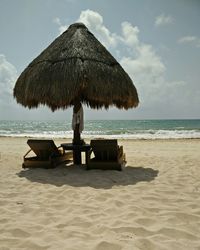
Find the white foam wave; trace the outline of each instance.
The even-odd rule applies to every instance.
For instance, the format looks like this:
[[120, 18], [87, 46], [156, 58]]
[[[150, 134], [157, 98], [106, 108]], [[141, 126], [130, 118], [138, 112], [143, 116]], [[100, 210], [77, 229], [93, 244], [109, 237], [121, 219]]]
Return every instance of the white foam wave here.
[[[191, 139], [200, 138], [200, 131], [194, 130], [145, 130], [141, 131], [135, 131], [135, 133], [115, 134], [106, 134], [101, 132], [103, 131], [87, 131], [83, 132], [82, 137], [87, 139], [92, 138], [108, 138], [113, 139], [111, 138], [126, 139]], [[3, 137], [21, 137], [42, 138], [72, 138], [73, 136], [73, 132], [71, 131], [49, 131], [47, 132], [45, 131], [41, 133], [32, 133], [28, 131], [25, 133], [16, 132], [0, 131], [0, 136]]]

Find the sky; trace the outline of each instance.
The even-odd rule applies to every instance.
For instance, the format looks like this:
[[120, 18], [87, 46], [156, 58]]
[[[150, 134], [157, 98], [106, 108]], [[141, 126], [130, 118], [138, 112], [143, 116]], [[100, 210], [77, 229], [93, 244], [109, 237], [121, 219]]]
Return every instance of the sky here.
[[84, 115], [86, 120], [97, 119], [200, 119], [200, 84], [199, 80], [200, 72], [200, 0], [113, 0], [0, 0], [0, 120], [71, 120], [72, 114], [72, 109], [60, 110], [53, 113], [46, 107], [41, 107], [29, 110], [16, 103], [13, 97], [13, 88], [18, 77], [31, 61], [36, 57], [57, 37], [68, 28], [70, 24], [77, 22], [83, 22], [96, 37], [111, 53], [118, 61], [129, 75], [138, 91], [140, 102], [138, 107], [127, 111], [114, 108], [107, 110], [93, 110], [84, 106]]

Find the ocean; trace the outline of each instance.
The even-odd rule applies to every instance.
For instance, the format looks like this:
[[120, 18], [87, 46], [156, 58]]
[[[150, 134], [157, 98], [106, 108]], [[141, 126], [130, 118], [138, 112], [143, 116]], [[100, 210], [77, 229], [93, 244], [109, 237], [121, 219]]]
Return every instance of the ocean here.
[[[87, 138], [91, 137], [100, 138], [108, 138], [131, 139], [164, 139], [195, 138], [200, 138], [200, 119], [196, 120], [95, 120], [85, 121], [84, 126], [84, 131], [82, 134], [82, 138]], [[71, 127], [71, 121], [8, 121], [0, 120], [0, 136], [14, 137], [55, 138], [72, 138], [73, 134]]]

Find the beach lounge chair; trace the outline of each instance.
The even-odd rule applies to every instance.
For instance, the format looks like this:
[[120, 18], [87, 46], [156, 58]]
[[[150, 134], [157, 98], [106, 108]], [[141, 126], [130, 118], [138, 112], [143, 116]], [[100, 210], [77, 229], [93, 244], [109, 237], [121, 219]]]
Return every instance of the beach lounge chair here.
[[[26, 143], [30, 146], [30, 150], [24, 155], [24, 161], [22, 165], [23, 168], [37, 167], [46, 168], [52, 168], [62, 163], [67, 163], [71, 161], [73, 154], [72, 152], [68, 152], [66, 153], [55, 145], [53, 140], [45, 140], [29, 139]], [[36, 156], [28, 157], [27, 156], [32, 150]]]
[[110, 140], [101, 139], [99, 140], [91, 140], [91, 150], [94, 154], [94, 158], [89, 157], [89, 160], [87, 165], [87, 169], [91, 169], [114, 170], [122, 170], [122, 166], [124, 166], [126, 162], [125, 159], [125, 155], [123, 152], [123, 148], [122, 146], [118, 146], [118, 142], [114, 139]]

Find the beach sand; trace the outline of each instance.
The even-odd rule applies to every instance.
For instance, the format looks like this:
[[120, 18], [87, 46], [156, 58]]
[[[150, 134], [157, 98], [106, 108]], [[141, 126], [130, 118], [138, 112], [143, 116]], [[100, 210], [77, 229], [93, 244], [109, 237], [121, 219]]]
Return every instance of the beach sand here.
[[[99, 250], [112, 250], [163, 249], [167, 250], [200, 249], [200, 140], [195, 139], [191, 140], [119, 140], [119, 144], [124, 146], [124, 151], [126, 152], [127, 164], [123, 171], [106, 171], [96, 170], [86, 171], [84, 167], [76, 166], [61, 166], [55, 169], [29, 169], [25, 170], [21, 169], [22, 158], [28, 149], [26, 142], [28, 138], [9, 138], [1, 137], [0, 142], [0, 250], [21, 249], [36, 250], [40, 249], [79, 250], [88, 250], [92, 249]], [[66, 140], [55, 140], [57, 145]]]

